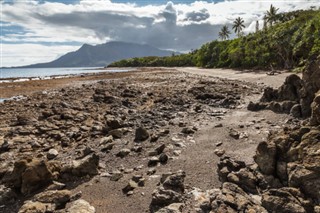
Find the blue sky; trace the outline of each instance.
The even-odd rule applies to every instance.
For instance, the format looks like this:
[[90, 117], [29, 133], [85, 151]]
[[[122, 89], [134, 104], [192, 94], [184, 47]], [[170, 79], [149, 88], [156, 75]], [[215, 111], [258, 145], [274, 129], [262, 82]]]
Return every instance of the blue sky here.
[[231, 26], [234, 19], [240, 16], [245, 20], [245, 34], [254, 31], [256, 20], [262, 22], [262, 17], [272, 4], [279, 8], [279, 12], [283, 12], [308, 8], [319, 5], [319, 0], [301, 0], [297, 1], [285, 0], [221, 0], [209, 1], [173, 0], [169, 1], [163, 0], [138, 0], [132, 1], [122, 0], [14, 0], [0, 1], [1, 13], [1, 41], [0, 66], [17, 66], [50, 61], [70, 51], [75, 51], [85, 43], [94, 45], [112, 41], [122, 41], [148, 44], [159, 48], [185, 52], [198, 48], [205, 43], [218, 38], [218, 33], [223, 25]]

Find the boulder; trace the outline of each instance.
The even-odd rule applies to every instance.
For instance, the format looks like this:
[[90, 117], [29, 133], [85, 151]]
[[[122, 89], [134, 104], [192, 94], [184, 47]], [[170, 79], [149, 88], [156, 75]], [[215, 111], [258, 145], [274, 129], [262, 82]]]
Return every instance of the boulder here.
[[235, 184], [229, 182], [225, 182], [224, 184], [223, 182], [222, 188], [219, 193], [216, 193], [212, 195], [210, 199], [211, 201], [211, 212], [231, 213], [244, 212], [252, 212], [267, 213], [266, 209], [262, 207], [260, 203], [255, 199], [250, 196], [245, 192], [238, 186]]
[[15, 188], [21, 191], [20, 192], [24, 194], [28, 194], [33, 192], [52, 183], [53, 178], [53, 174], [48, 163], [46, 161], [37, 159], [33, 159], [29, 161], [26, 160], [22, 160], [15, 162], [13, 171], [9, 175], [6, 179], [7, 185], [11, 185]]
[[67, 190], [48, 190], [50, 191], [45, 191], [41, 193], [36, 195], [34, 198], [34, 200], [42, 203], [53, 203], [57, 206], [60, 207], [64, 207], [66, 203], [70, 201], [71, 195], [71, 191]]
[[312, 212], [313, 207], [312, 206], [310, 201], [309, 200], [305, 200], [303, 195], [300, 191], [295, 188], [284, 187], [280, 189], [272, 189], [266, 192], [262, 195], [262, 206], [270, 212], [285, 213], [293, 212], [298, 213], [303, 213]]
[[86, 201], [82, 199], [80, 199], [71, 203], [69, 208], [67, 208], [66, 212], [69, 213], [95, 213], [96, 211], [94, 207], [92, 206]]
[[5, 205], [7, 205], [14, 202], [16, 200], [17, 196], [15, 192], [10, 188], [5, 187], [7, 186], [1, 185], [0, 186], [0, 206]]
[[47, 203], [36, 202], [30, 201], [26, 201], [23, 206], [19, 209], [18, 213], [42, 213], [53, 212], [55, 210], [55, 206], [51, 204]]
[[178, 172], [170, 174], [166, 174], [162, 175], [160, 182], [160, 186], [152, 193], [152, 201], [150, 206], [153, 211], [156, 211], [165, 206], [167, 206], [173, 203], [179, 203], [181, 202], [183, 198], [184, 188], [184, 184], [185, 172], [180, 170]]
[[315, 93], [320, 90], [320, 80], [319, 82], [320, 76], [320, 56], [318, 55], [314, 55], [309, 61], [306, 66], [306, 67], [303, 72], [302, 78], [303, 82], [303, 87], [300, 92], [301, 96], [300, 105], [301, 103], [302, 112], [302, 116], [305, 117], [309, 117], [311, 114], [311, 108], [310, 106], [315, 96]]
[[72, 165], [68, 165], [62, 169], [62, 171], [64, 174], [73, 175], [79, 177], [81, 177], [89, 175], [91, 176], [96, 175], [98, 174], [99, 156], [94, 153], [92, 154], [87, 156], [79, 160], [74, 160], [72, 163]]
[[275, 174], [276, 164], [277, 147], [273, 141], [268, 141], [270, 142], [262, 141], [264, 142], [260, 142], [258, 146], [256, 151], [256, 155], [254, 157], [255, 162], [258, 164], [259, 168], [263, 174], [267, 175], [271, 175]]
[[315, 126], [320, 125], [320, 92], [319, 90], [317, 94], [316, 94], [314, 99], [311, 105], [311, 112], [310, 125]]
[[147, 130], [143, 127], [138, 127], [135, 132], [135, 141], [138, 142], [147, 140], [149, 138], [149, 134]]

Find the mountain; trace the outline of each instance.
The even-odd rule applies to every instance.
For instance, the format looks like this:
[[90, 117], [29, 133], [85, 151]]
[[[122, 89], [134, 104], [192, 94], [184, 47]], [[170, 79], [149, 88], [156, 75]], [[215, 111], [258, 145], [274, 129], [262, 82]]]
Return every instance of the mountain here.
[[172, 55], [173, 52], [159, 49], [145, 44], [139, 44], [123, 42], [108, 42], [103, 44], [93, 46], [93, 45], [84, 44], [81, 48], [74, 52], [70, 52], [51, 62], [46, 63], [42, 63], [25, 66], [22, 68], [40, 68], [63, 67], [98, 67], [105, 66], [111, 63], [111, 62], [129, 58], [151, 56], [167, 56]]

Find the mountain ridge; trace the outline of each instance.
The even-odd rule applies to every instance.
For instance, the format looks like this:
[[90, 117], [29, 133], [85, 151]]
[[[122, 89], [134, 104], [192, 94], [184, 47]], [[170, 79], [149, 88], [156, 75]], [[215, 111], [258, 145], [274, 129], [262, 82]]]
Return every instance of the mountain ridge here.
[[21, 66], [17, 68], [44, 68], [67, 67], [103, 67], [115, 61], [132, 58], [138, 57], [155, 56], [169, 56], [173, 54], [171, 53], [177, 54], [176, 52], [165, 50], [160, 49], [147, 44], [140, 44], [127, 42], [117, 41], [113, 41], [97, 45], [83, 44], [77, 51], [69, 52], [54, 60], [50, 62], [33, 64], [25, 66]]

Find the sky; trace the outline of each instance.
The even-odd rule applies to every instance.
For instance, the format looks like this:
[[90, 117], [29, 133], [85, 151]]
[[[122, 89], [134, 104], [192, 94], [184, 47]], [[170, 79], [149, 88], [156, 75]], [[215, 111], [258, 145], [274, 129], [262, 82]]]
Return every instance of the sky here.
[[[218, 38], [218, 33], [223, 25], [228, 25], [231, 31], [232, 22], [238, 17], [244, 18], [245, 24], [244, 33], [249, 33], [255, 31], [255, 24], [257, 20], [262, 24], [262, 19], [271, 4], [279, 8], [279, 12], [286, 12], [301, 9], [307, 9], [313, 6], [319, 6], [319, 0], [209, 0], [205, 1], [183, 0], [173, 0], [169, 1], [163, 0], [41, 0], [0, 0], [0, 21], [1, 29], [0, 40], [0, 67], [13, 66], [19, 66], [51, 61], [71, 51], [75, 51], [85, 43], [93, 45], [104, 43], [110, 41], [121, 41], [148, 44], [163, 49], [185, 52], [198, 48], [203, 44]], [[231, 37], [236, 36], [232, 33]]]

